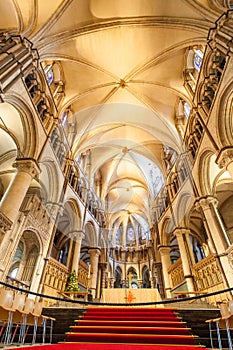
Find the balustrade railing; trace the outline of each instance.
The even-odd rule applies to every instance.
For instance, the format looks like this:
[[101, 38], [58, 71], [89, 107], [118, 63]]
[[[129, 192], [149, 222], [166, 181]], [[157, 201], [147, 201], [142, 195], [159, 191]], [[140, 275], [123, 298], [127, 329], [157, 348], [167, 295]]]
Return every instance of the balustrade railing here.
[[176, 262], [169, 267], [168, 272], [170, 276], [172, 284], [172, 287], [173, 289], [177, 287], [183, 283], [185, 282], [185, 280], [183, 268], [181, 258], [179, 258]]
[[[210, 293], [222, 290], [226, 288], [224, 284], [223, 278], [216, 258], [214, 254], [212, 254], [197, 263], [193, 267], [193, 273], [195, 282], [199, 291], [205, 293]], [[208, 302], [211, 304], [216, 304], [225, 301], [229, 300], [231, 298], [229, 293], [224, 293], [214, 296], [208, 297]]]

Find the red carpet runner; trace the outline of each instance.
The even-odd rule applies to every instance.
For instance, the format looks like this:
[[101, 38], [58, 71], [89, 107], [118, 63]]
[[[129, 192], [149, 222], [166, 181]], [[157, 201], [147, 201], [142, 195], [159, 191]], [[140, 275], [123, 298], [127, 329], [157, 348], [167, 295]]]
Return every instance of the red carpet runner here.
[[[106, 308], [94, 307], [89, 309], [81, 319], [76, 321], [77, 325], [71, 327], [71, 332], [67, 333], [66, 338], [66, 343], [74, 343], [78, 344], [85, 343], [89, 343], [108, 344], [108, 349], [110, 349], [109, 344], [119, 344], [120, 348], [124, 349], [123, 344], [127, 344], [125, 349], [130, 349], [130, 343], [135, 350], [136, 344], [142, 350], [146, 344], [150, 348], [157, 349], [156, 344], [161, 349], [170, 349], [174, 346], [188, 350], [196, 348], [195, 343], [195, 337], [190, 334], [190, 329], [186, 328], [184, 323], [177, 317], [173, 309], [161, 308], [132, 308], [128, 307], [124, 308]], [[161, 345], [165, 346], [169, 345], [169, 347], [161, 347]], [[86, 349], [81, 346], [80, 349]]]
[[194, 350], [200, 347], [194, 343], [195, 338], [191, 334], [189, 329], [185, 327], [185, 323], [180, 320], [176, 315], [173, 309], [161, 308], [156, 308], [150, 309], [144, 308], [106, 308], [97, 307], [93, 308], [89, 308], [85, 315], [81, 319], [76, 321], [76, 325], [71, 327], [71, 332], [66, 334], [66, 341], [62, 344], [58, 344], [43, 346], [33, 346], [33, 350], [104, 350]]

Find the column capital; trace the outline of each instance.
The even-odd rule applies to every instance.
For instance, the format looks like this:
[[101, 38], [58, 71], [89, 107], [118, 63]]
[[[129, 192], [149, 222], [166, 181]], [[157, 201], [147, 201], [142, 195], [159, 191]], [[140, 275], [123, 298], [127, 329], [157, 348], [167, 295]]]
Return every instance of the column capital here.
[[170, 254], [170, 246], [160, 246], [162, 245], [158, 246], [158, 249], [161, 255], [166, 255]]
[[47, 202], [46, 205], [46, 209], [47, 209], [50, 216], [55, 222], [56, 219], [58, 214], [63, 215], [64, 207], [61, 203], [51, 202]]
[[204, 196], [206, 197], [201, 197], [196, 200], [194, 204], [196, 208], [196, 209], [200, 211], [200, 209], [204, 211], [211, 208], [211, 205], [217, 208], [218, 202], [217, 198], [216, 198], [212, 196]]
[[233, 147], [231, 146], [227, 146], [223, 148], [222, 148], [218, 154], [216, 160], [216, 162], [220, 168], [227, 168], [229, 164], [233, 162]]
[[101, 253], [101, 248], [99, 247], [90, 247], [88, 250], [88, 252], [91, 256], [91, 253], [94, 257], [94, 254], [97, 258]]
[[185, 234], [190, 234], [190, 230], [186, 228], [182, 227], [178, 227], [174, 229], [173, 234], [176, 236], [183, 235], [181, 234], [187, 235]]
[[81, 230], [75, 230], [73, 231], [68, 233], [68, 237], [74, 241], [81, 243], [82, 240], [85, 236], [84, 232]]
[[40, 170], [38, 162], [35, 159], [31, 158], [17, 158], [12, 165], [13, 167], [17, 169], [18, 172], [23, 172], [27, 173], [33, 178], [38, 175], [40, 174]]
[[103, 272], [107, 270], [107, 263], [105, 262], [101, 262], [100, 261], [99, 266]]

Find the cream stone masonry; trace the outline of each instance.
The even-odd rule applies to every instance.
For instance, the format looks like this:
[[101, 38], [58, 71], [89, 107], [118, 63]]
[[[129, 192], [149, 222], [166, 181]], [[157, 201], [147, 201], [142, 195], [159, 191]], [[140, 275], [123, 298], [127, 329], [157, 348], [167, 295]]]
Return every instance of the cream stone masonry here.
[[33, 159], [25, 158], [27, 159], [18, 159], [13, 163], [13, 167], [17, 169], [15, 174], [9, 186], [2, 199], [0, 208], [3, 212], [10, 220], [14, 222], [18, 214], [20, 207], [28, 189], [31, 183], [32, 179], [40, 173], [40, 169], [38, 163]]
[[[76, 271], [77, 274], [78, 270], [80, 256], [80, 253], [82, 240], [85, 236], [85, 234], [82, 230], [79, 230], [71, 232], [68, 235], [71, 240], [71, 242], [74, 242], [74, 254], [73, 252], [72, 260], [71, 271]], [[70, 248], [70, 250], [72, 246], [71, 244]]]
[[161, 246], [160, 245], [159, 250], [161, 257], [162, 268], [164, 280], [164, 286], [166, 298], [171, 298], [171, 283], [170, 278], [168, 273], [168, 269], [171, 263], [170, 260], [170, 247]]
[[230, 266], [226, 251], [230, 244], [229, 240], [224, 229], [220, 216], [218, 214], [217, 206], [218, 202], [215, 197], [208, 196], [198, 199], [196, 203], [196, 207], [202, 210], [206, 221], [205, 221], [207, 228], [207, 233], [209, 237], [212, 241], [215, 248], [215, 251], [219, 260], [222, 269], [224, 273], [224, 276], [229, 287], [233, 285], [233, 277], [232, 270]]
[[233, 147], [231, 146], [230, 146], [222, 149], [219, 153], [217, 157], [216, 162], [219, 166], [220, 168], [224, 168], [225, 167], [226, 169], [230, 174], [233, 180]]
[[181, 258], [183, 267], [184, 275], [185, 278], [187, 283], [188, 291], [190, 292], [195, 291], [194, 283], [192, 273], [192, 266], [190, 266], [190, 260], [188, 256], [189, 253], [185, 245], [184, 239], [186, 238], [183, 236], [188, 236], [189, 234], [186, 229], [180, 228], [176, 228], [174, 232], [173, 232], [177, 239], [179, 247], [180, 253]]
[[90, 274], [89, 279], [90, 277], [90, 283], [89, 287], [91, 291], [93, 297], [96, 297], [97, 280], [98, 276], [98, 269], [99, 257], [101, 253], [100, 248], [89, 248], [88, 253], [89, 251], [90, 257]]

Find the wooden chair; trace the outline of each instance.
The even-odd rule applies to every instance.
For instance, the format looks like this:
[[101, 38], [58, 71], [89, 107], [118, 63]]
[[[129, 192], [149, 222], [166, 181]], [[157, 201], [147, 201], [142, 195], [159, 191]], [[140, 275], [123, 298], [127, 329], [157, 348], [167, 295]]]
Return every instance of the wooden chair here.
[[[0, 288], [0, 319], [2, 323], [2, 327], [6, 326], [3, 337], [2, 338], [2, 342], [5, 344], [9, 344], [11, 339], [12, 320], [13, 316], [14, 309], [13, 308], [13, 304], [14, 294], [12, 290], [8, 290], [4, 288]], [[1, 330], [1, 335], [3, 332], [3, 328]]]

